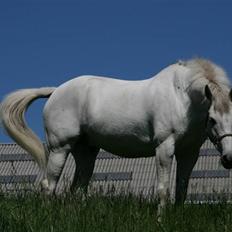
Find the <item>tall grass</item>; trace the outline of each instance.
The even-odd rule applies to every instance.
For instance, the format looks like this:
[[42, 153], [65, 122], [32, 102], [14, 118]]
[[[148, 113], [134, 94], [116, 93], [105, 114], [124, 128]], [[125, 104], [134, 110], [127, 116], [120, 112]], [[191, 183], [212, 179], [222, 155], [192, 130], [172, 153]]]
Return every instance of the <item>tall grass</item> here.
[[225, 231], [232, 231], [232, 205], [221, 202], [217, 204], [186, 204], [183, 206], [176, 207], [169, 205], [166, 210], [161, 223], [157, 223], [157, 205], [155, 201], [150, 201], [130, 195], [122, 196], [108, 196], [94, 195], [83, 199], [83, 195], [77, 194], [71, 195], [67, 194], [62, 196], [48, 197], [38, 194], [25, 194], [23, 195], [2, 195], [0, 198], [0, 231], [15, 232], [45, 231], [64, 232], [74, 231], [83, 232], [124, 232], [131, 231], [135, 232], [139, 231], [143, 232], [164, 231], [170, 232], [179, 231], [183, 232], [198, 231], [196, 232], [205, 231], [216, 232]]

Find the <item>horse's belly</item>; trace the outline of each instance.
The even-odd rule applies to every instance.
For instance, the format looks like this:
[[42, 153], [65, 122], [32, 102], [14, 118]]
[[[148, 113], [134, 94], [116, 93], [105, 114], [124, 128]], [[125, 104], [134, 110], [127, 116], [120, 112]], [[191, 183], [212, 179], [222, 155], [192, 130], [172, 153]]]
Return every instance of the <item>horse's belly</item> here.
[[154, 156], [155, 154], [155, 143], [151, 141], [148, 137], [126, 136], [109, 136], [96, 135], [94, 136], [90, 136], [90, 140], [89, 140], [91, 144], [99, 147], [113, 154], [114, 154], [126, 157], [135, 157]]

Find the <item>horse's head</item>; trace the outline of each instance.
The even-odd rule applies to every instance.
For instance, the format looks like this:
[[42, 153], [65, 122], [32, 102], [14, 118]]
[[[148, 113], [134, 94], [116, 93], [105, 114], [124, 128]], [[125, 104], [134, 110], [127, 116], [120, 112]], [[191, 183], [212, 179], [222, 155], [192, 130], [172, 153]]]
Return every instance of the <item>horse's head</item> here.
[[218, 96], [214, 96], [208, 85], [206, 85], [205, 90], [205, 94], [207, 98], [211, 104], [208, 113], [207, 124], [206, 129], [207, 127], [207, 134], [212, 143], [213, 143], [221, 155], [221, 162], [223, 166], [227, 169], [232, 169], [232, 90], [225, 92], [227, 93], [219, 94]]

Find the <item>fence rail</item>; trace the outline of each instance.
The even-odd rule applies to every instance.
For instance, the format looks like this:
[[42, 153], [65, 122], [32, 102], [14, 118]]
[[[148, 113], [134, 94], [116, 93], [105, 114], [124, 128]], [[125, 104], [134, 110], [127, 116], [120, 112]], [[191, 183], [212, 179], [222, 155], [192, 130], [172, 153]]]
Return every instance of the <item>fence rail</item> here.
[[[116, 190], [124, 188], [136, 194], [140, 194], [149, 195], [151, 192], [156, 193], [157, 184], [156, 177], [155, 157], [145, 158], [123, 158], [111, 154], [105, 151], [101, 150], [97, 158], [95, 165], [94, 173], [92, 177], [91, 186], [95, 188], [101, 187], [107, 189], [112, 185]], [[212, 198], [217, 194], [223, 194], [229, 199], [232, 191], [232, 179], [231, 172], [222, 168], [219, 162], [219, 154], [213, 147], [211, 143], [207, 141], [202, 147], [199, 154], [199, 158], [191, 175], [191, 177], [188, 192], [188, 198], [195, 198], [203, 199], [205, 195]], [[31, 183], [31, 188], [38, 186], [42, 178], [42, 174], [38, 167], [33, 160], [34, 159], [16, 144], [0, 144], [0, 184], [3, 192], [4, 190], [4, 186], [11, 184], [20, 184], [27, 183], [27, 188]], [[67, 160], [60, 179], [58, 185], [57, 191], [61, 191], [70, 184], [74, 174], [75, 166], [73, 158], [70, 155]], [[171, 196], [174, 196], [176, 164], [174, 160], [172, 168], [170, 184]]]

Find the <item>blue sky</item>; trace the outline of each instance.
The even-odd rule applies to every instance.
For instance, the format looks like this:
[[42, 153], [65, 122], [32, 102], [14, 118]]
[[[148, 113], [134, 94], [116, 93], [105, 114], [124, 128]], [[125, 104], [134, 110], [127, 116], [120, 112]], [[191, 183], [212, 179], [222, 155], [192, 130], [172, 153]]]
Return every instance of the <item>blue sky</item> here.
[[[7, 93], [22, 88], [31, 88], [45, 86], [56, 86], [76, 76], [84, 74], [94, 74], [133, 80], [144, 79], [152, 76], [169, 64], [179, 59], [187, 59], [198, 56], [208, 58], [224, 67], [230, 77], [232, 77], [232, 25], [232, 1], [228, 0], [134, 0], [72, 0], [1, 0], [0, 7], [0, 101]], [[42, 123], [42, 108], [45, 101], [39, 100], [32, 105], [27, 114], [27, 119], [29, 124], [41, 138], [44, 138]], [[0, 142], [12, 142], [9, 138], [0, 129]]]

